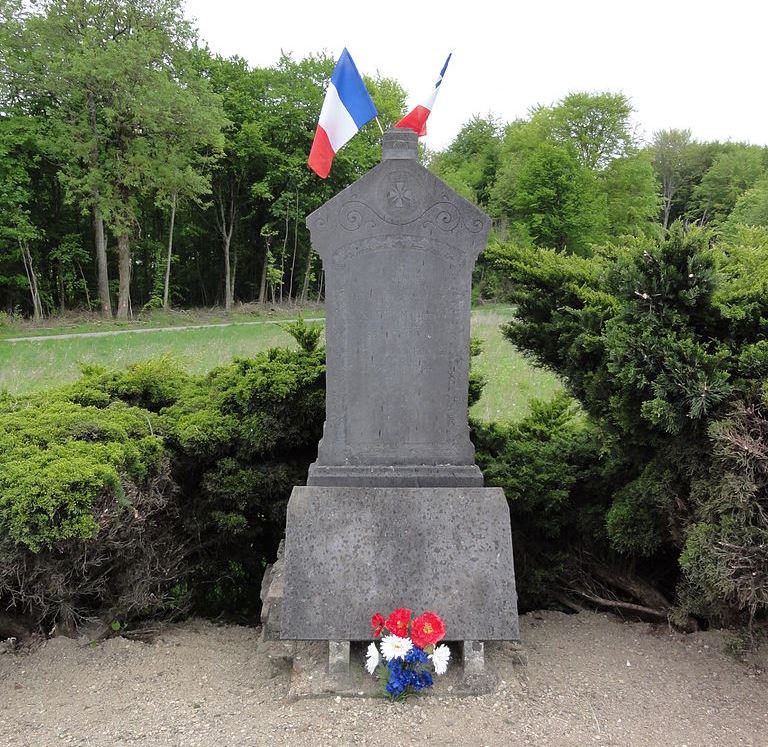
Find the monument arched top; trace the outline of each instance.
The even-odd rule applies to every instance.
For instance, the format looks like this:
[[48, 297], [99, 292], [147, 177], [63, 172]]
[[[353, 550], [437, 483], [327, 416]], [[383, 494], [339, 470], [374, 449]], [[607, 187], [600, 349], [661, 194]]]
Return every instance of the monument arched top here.
[[411, 130], [391, 129], [383, 135], [383, 160], [358, 180], [340, 192], [306, 218], [313, 246], [323, 259], [329, 258], [348, 244], [387, 235], [427, 239], [448, 245], [463, 253], [473, 263], [486, 244], [492, 221], [485, 213], [453, 190], [417, 161], [417, 134]]

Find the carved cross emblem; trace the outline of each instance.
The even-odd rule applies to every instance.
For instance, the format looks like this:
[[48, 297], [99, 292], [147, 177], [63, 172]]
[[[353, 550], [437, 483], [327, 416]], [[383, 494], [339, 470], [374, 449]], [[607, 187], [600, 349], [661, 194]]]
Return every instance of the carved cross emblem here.
[[387, 194], [387, 198], [391, 205], [398, 208], [410, 207], [413, 199], [412, 194], [404, 181], [399, 181], [394, 183]]

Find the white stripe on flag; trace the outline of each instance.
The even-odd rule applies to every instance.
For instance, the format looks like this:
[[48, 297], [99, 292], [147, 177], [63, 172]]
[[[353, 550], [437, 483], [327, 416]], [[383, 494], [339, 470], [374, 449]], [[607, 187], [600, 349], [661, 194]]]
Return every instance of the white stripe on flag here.
[[358, 127], [341, 100], [333, 83], [329, 83], [319, 119], [319, 124], [326, 133], [335, 153], [358, 132]]
[[431, 111], [433, 109], [436, 98], [439, 88], [435, 87], [432, 91], [421, 103], [423, 107]]

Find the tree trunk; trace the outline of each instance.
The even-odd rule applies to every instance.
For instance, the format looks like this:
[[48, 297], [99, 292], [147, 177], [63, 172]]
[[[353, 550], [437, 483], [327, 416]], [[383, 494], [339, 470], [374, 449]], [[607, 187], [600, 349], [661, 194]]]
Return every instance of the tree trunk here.
[[101, 309], [101, 313], [105, 316], [111, 318], [112, 312], [109, 285], [105, 232], [103, 219], [98, 201], [100, 198], [98, 191], [94, 193], [94, 203], [93, 220], [95, 235], [95, 249], [97, 265], [97, 281], [98, 293]]
[[225, 310], [229, 311], [233, 303], [231, 281], [230, 258], [230, 244], [231, 234], [226, 234], [223, 238], [223, 246], [225, 273]]
[[196, 266], [199, 282], [201, 294], [202, 305], [207, 306], [208, 302], [208, 298], [204, 280], [200, 263], [200, 254], [198, 251], [196, 254]]
[[177, 195], [174, 193], [172, 201], [167, 259], [164, 283], [163, 300], [163, 308], [167, 310], [169, 307], [169, 289], [171, 265], [173, 245], [173, 237], [177, 199]]
[[307, 261], [302, 288], [300, 300], [301, 304], [307, 304], [310, 279], [313, 254], [311, 247], [310, 246], [308, 253]]
[[29, 285], [33, 306], [33, 314], [35, 322], [43, 320], [43, 312], [36, 275], [33, 265], [32, 256], [27, 244], [23, 241], [19, 239], [19, 244], [21, 249], [23, 262]]
[[56, 282], [59, 295], [59, 307], [62, 314], [66, 309], [65, 291], [63, 277], [63, 262], [58, 261], [56, 265]]
[[129, 241], [129, 236], [123, 232], [118, 238], [118, 252], [119, 290], [117, 314], [117, 319], [128, 319], [131, 315], [130, 293], [131, 271], [131, 259]]
[[232, 252], [232, 261], [231, 263], [232, 269], [230, 285], [232, 294], [230, 302], [230, 306], [234, 305], [234, 291], [236, 280], [238, 260], [238, 255], [237, 248], [236, 246]]
[[81, 276], [84, 285], [83, 286], [86, 298], [86, 306], [90, 312], [91, 306], [91, 302], [89, 293], [88, 284], [83, 271], [81, 264], [77, 261], [77, 266]]
[[[268, 268], [270, 251], [270, 241], [267, 239], [263, 265], [261, 272], [259, 291], [259, 304], [266, 304], [266, 292]], [[282, 284], [281, 286], [281, 294], [282, 292]]]
[[289, 225], [289, 211], [287, 206], [286, 208], [286, 215], [284, 239], [281, 256], [280, 283], [279, 297], [280, 303], [282, 306], [283, 298], [283, 290], [285, 282], [284, 278], [285, 268], [285, 260], [287, 245]]
[[224, 195], [220, 189], [217, 194], [218, 208], [215, 212], [217, 228], [222, 240], [222, 248], [224, 256], [225, 274], [225, 308], [228, 312], [234, 304], [234, 285], [230, 254], [231, 241], [237, 216], [237, 208], [236, 199], [239, 189], [239, 180], [229, 185], [226, 205]]
[[297, 249], [298, 216], [298, 190], [297, 188], [296, 197], [296, 210], [294, 234], [294, 239], [291, 269], [291, 273], [288, 297], [289, 295], [289, 301], [292, 300], [292, 293], [294, 278]]
[[[93, 219], [95, 234], [95, 247], [97, 266], [97, 278], [98, 292], [102, 315], [112, 318], [112, 312], [109, 285], [105, 235], [103, 217], [101, 211], [101, 200], [98, 188], [93, 189]], [[88, 93], [88, 108], [93, 144], [89, 158], [91, 172], [97, 172], [99, 165], [99, 146], [96, 105], [95, 99], [92, 92]]]

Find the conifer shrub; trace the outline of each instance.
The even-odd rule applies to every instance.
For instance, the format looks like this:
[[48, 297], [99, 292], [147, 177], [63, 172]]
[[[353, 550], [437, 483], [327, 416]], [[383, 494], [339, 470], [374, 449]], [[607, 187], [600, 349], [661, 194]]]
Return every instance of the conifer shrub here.
[[[708, 232], [675, 224], [663, 239], [636, 238], [594, 249], [592, 256], [582, 257], [512, 244], [494, 247], [491, 260], [510, 280], [517, 316], [503, 329], [506, 337], [539, 364], [556, 372], [580, 406], [601, 449], [592, 456], [600, 475], [588, 470], [586, 482], [567, 483], [568, 468], [579, 464], [578, 433], [550, 426], [568, 442], [551, 454], [539, 447], [530, 459], [544, 455], [544, 463], [531, 468], [538, 474], [521, 501], [539, 509], [538, 520], [554, 529], [571, 524], [574, 489], [585, 489], [579, 511], [595, 530], [592, 535], [567, 534], [563, 551], [568, 563], [581, 571], [565, 582], [546, 563], [536, 566], [549, 585], [615, 606], [639, 604], [682, 620], [692, 613], [707, 622], [742, 622], [766, 614], [766, 581], [765, 414], [764, 383], [768, 378], [768, 257], [763, 229], [741, 229], [732, 242], [718, 241]], [[514, 427], [503, 435], [509, 444], [486, 451], [486, 475], [526, 473], [505, 467], [504, 454], [519, 449], [522, 432]], [[553, 471], [567, 497], [558, 504], [551, 493], [552, 516], [539, 505], [539, 497]]]
[[293, 486], [304, 484], [309, 464], [315, 459], [325, 413], [325, 352], [310, 342], [310, 350], [273, 349], [249, 359], [238, 359], [192, 382], [175, 404], [163, 410], [161, 416], [177, 479], [183, 496], [186, 532], [195, 537], [197, 549], [191, 563], [193, 596], [196, 609], [207, 614], [255, 615], [259, 608], [259, 590], [265, 564], [273, 560], [284, 529], [286, 504]]
[[273, 559], [284, 526], [285, 508], [292, 486], [304, 482], [309, 463], [314, 459], [324, 417], [324, 356], [313, 328], [299, 324], [300, 350], [274, 349], [211, 371], [206, 376], [191, 376], [169, 358], [135, 364], [120, 372], [88, 366], [77, 383], [22, 399], [0, 393], [0, 606], [30, 628], [72, 630], [85, 621], [97, 618], [121, 626], [185, 613], [254, 615], [259, 610], [259, 587], [265, 563]]
[[161, 437], [153, 432], [154, 414], [118, 401], [99, 407], [72, 402], [62, 390], [21, 399], [3, 396], [0, 403], [0, 606], [30, 622], [32, 627], [57, 625], [67, 630], [96, 615], [123, 620], [159, 615], [177, 606], [170, 589], [179, 577], [183, 552], [176, 519], [173, 484], [169, 475], [170, 466]]
[[483, 472], [486, 485], [502, 487], [509, 502], [514, 543], [516, 581], [521, 611], [556, 605], [560, 591], [579, 571], [573, 547], [592, 547], [596, 552], [608, 546], [604, 515], [607, 505], [604, 470], [600, 460], [601, 440], [599, 431], [585, 418], [571, 398], [561, 393], [548, 402], [532, 401], [529, 415], [517, 422], [509, 424], [472, 422], [472, 435], [476, 448], [477, 461]]

